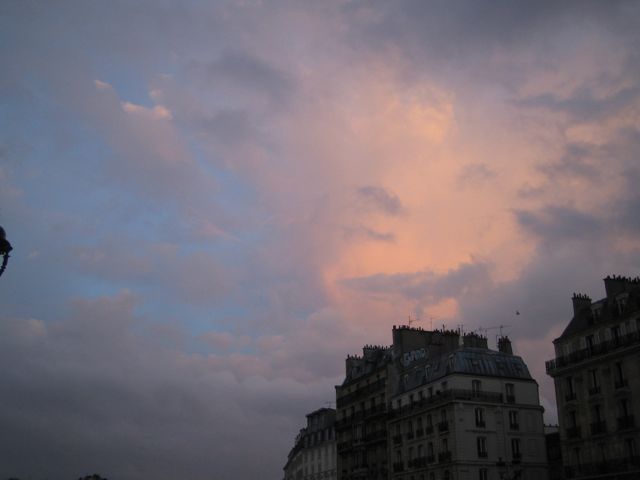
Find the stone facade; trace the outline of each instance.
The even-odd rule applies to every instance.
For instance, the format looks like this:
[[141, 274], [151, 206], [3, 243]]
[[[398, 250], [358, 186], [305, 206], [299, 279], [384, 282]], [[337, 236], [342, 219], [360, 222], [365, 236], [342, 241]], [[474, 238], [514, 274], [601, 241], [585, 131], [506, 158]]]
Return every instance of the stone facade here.
[[474, 334], [462, 335], [456, 331], [431, 331], [402, 326], [393, 328], [393, 345], [389, 347], [365, 346], [362, 356], [348, 357], [346, 361], [346, 375], [343, 384], [336, 387], [337, 406], [338, 476], [341, 480], [496, 480], [500, 479], [543, 480], [547, 478], [546, 452], [542, 416], [543, 410], [539, 403], [538, 387], [521, 358], [513, 355], [510, 341], [505, 337], [500, 340], [500, 351], [488, 350], [486, 338]]
[[604, 278], [606, 297], [594, 302], [585, 294], [573, 294], [573, 318], [559, 338], [554, 341], [556, 358], [546, 363], [547, 372], [554, 380], [560, 428], [560, 436], [565, 478], [640, 479], [640, 422], [640, 378], [637, 371], [640, 366], [640, 280], [621, 277]]
[[521, 358], [512, 354], [511, 344], [505, 336], [500, 341], [500, 351], [488, 350], [486, 338], [474, 334], [462, 335], [456, 331], [427, 331], [401, 327], [394, 329], [394, 362], [389, 427], [390, 479], [397, 480], [492, 480], [504, 479], [539, 480], [547, 478], [546, 454], [542, 415], [543, 410], [539, 403], [538, 387]]
[[391, 349], [380, 346], [364, 346], [362, 356], [348, 356], [345, 363], [346, 369], [345, 379], [342, 385], [336, 387], [337, 418], [336, 423], [338, 459], [337, 463], [338, 477], [342, 480], [386, 480], [388, 473], [387, 450], [387, 401], [388, 397], [387, 386], [388, 371], [391, 361]]
[[335, 417], [335, 409], [322, 408], [307, 415], [307, 424], [305, 428], [301, 429], [296, 438], [294, 446], [288, 456], [288, 461], [284, 468], [284, 480], [337, 480], [336, 462]]

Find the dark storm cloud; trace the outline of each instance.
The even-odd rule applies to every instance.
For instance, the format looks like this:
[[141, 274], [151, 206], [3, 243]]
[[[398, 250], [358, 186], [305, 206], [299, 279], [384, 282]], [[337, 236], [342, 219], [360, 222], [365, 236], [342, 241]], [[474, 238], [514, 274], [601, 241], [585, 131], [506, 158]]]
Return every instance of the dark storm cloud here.
[[489, 281], [489, 274], [487, 265], [480, 263], [465, 263], [456, 268], [442, 274], [428, 271], [397, 274], [378, 274], [366, 277], [348, 279], [343, 282], [346, 286], [376, 295], [393, 295], [400, 294], [408, 298], [421, 301], [437, 302], [447, 298], [462, 296], [467, 292]]

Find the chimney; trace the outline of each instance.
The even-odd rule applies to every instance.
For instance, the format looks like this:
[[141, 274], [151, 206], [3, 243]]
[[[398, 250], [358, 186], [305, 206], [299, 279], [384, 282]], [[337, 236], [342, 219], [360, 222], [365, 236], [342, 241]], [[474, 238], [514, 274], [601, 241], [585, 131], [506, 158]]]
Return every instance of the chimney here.
[[618, 275], [608, 276], [604, 279], [605, 287], [606, 294], [607, 298], [611, 299], [615, 298], [618, 294], [625, 292], [629, 288], [629, 284], [634, 282], [632, 279]]
[[587, 294], [574, 293], [572, 298], [574, 317], [578, 317], [581, 311], [585, 309], [591, 307], [591, 299]]
[[512, 345], [510, 339], [506, 336], [502, 336], [498, 338], [498, 350], [501, 352], [506, 354], [513, 355]]

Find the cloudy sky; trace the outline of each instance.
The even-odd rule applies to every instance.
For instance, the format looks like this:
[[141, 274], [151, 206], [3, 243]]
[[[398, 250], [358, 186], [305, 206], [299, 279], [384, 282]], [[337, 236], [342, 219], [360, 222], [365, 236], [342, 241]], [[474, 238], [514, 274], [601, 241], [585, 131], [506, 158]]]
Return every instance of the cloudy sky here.
[[544, 360], [553, 356], [551, 343], [571, 317], [571, 295], [575, 290], [602, 298], [604, 275], [640, 273], [640, 2], [370, 1], [41, 1], [4, 0], [0, 5], [0, 219], [15, 250], [0, 283], [0, 475], [64, 480], [95, 472], [116, 479], [277, 479], [306, 413], [334, 399], [334, 385], [341, 381], [344, 357], [367, 343], [391, 343], [391, 326], [418, 317], [423, 327], [464, 324], [466, 330], [503, 324], [538, 381], [547, 421], [556, 421], [552, 384], [544, 373]]

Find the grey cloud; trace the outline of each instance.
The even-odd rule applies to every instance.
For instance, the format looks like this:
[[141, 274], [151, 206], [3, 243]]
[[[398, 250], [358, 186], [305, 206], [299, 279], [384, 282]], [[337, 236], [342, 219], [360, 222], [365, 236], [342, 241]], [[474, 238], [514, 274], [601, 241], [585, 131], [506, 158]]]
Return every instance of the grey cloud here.
[[363, 239], [379, 242], [392, 243], [396, 241], [396, 235], [392, 232], [382, 232], [363, 226], [357, 226], [344, 229], [346, 236], [350, 237], [354, 237], [365, 238]]
[[[540, 171], [551, 179], [561, 177], [563, 181], [568, 178], [583, 177], [596, 183], [601, 173], [598, 165], [594, 164], [594, 159], [603, 161], [601, 149], [596, 146], [587, 144], [569, 143], [564, 147], [564, 153], [558, 160], [539, 166]], [[606, 168], [606, 162], [599, 162], [600, 168]]]
[[253, 92], [265, 92], [272, 101], [281, 105], [286, 103], [295, 91], [295, 83], [288, 75], [263, 59], [244, 51], [225, 51], [219, 58], [208, 64], [193, 64], [191, 68], [202, 72], [206, 79], [215, 86], [216, 82], [222, 82], [229, 86], [235, 87], [239, 86]]
[[356, 190], [361, 199], [363, 199], [367, 205], [384, 213], [393, 216], [398, 215], [403, 212], [404, 209], [398, 196], [382, 187], [369, 185], [361, 187]]
[[529, 232], [544, 240], [551, 241], [562, 241], [589, 238], [600, 235], [605, 229], [606, 222], [594, 214], [584, 213], [572, 208], [557, 206], [548, 206], [541, 212], [518, 210], [515, 213], [518, 223]]
[[577, 20], [585, 23], [589, 20], [611, 26], [615, 30], [633, 32], [633, 22], [628, 18], [638, 7], [631, 2], [624, 1], [610, 2], [589, 1], [579, 2], [527, 1], [521, 2], [501, 1], [481, 2], [470, 0], [458, 2], [407, 0], [391, 5], [383, 1], [371, 2], [357, 2], [345, 8], [346, 14], [351, 16], [354, 24], [363, 28], [357, 32], [365, 36], [376, 46], [388, 42], [398, 45], [407, 53], [413, 56], [425, 57], [432, 61], [447, 61], [468, 60], [478, 55], [485, 57], [499, 48], [506, 48], [510, 50], [536, 42], [542, 44], [546, 32], [551, 32]]
[[458, 176], [458, 182], [462, 184], [473, 183], [482, 183], [496, 177], [496, 172], [490, 168], [486, 163], [475, 163], [466, 165], [462, 168]]
[[557, 94], [549, 93], [517, 99], [513, 101], [517, 106], [531, 108], [541, 108], [556, 112], [563, 112], [576, 119], [587, 121], [599, 119], [613, 115], [637, 100], [640, 96], [640, 86], [624, 88], [603, 98], [597, 98], [592, 90], [582, 85], [579, 89], [566, 98], [560, 98]]
[[466, 263], [441, 275], [430, 271], [395, 274], [378, 274], [366, 277], [351, 278], [343, 281], [346, 286], [377, 295], [394, 295], [399, 294], [414, 300], [436, 302], [448, 298], [463, 296], [476, 287], [490, 282], [488, 265], [481, 263]]
[[[333, 380], [313, 380], [306, 384], [279, 377], [269, 380], [253, 376], [252, 381], [240, 382], [228, 371], [213, 366], [206, 355], [191, 354], [163, 348], [136, 333], [149, 321], [134, 314], [137, 304], [135, 297], [125, 294], [114, 297], [76, 301], [69, 318], [51, 325], [35, 320], [2, 317], [0, 324], [0, 358], [7, 366], [0, 374], [4, 392], [0, 401], [0, 417], [3, 427], [0, 437], [0, 475], [63, 480], [96, 471], [110, 478], [142, 479], [213, 478], [222, 480], [236, 478], [280, 478], [282, 463], [301, 419], [331, 387]], [[260, 462], [246, 462], [247, 451], [260, 457]], [[264, 399], [274, 399], [273, 405]]]

